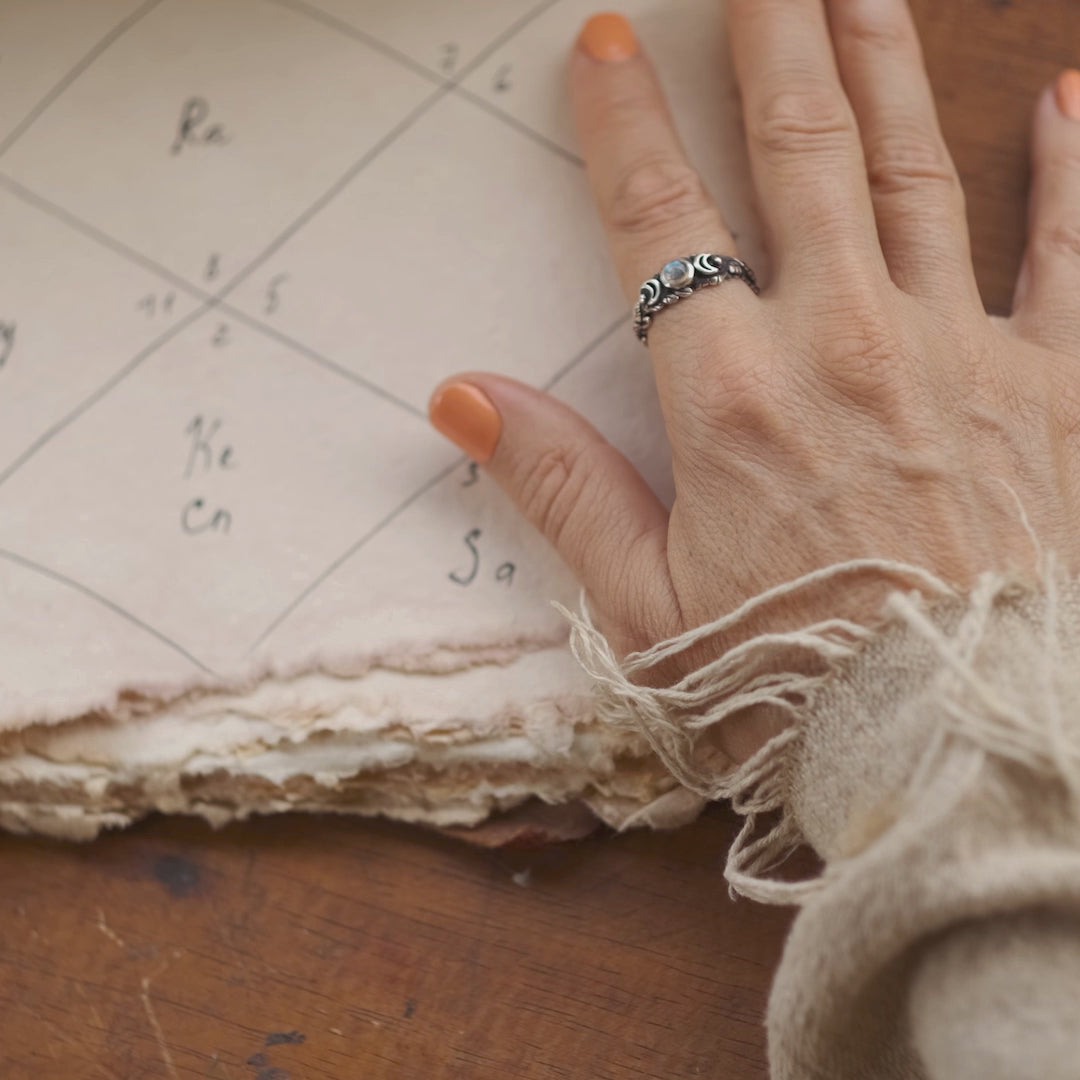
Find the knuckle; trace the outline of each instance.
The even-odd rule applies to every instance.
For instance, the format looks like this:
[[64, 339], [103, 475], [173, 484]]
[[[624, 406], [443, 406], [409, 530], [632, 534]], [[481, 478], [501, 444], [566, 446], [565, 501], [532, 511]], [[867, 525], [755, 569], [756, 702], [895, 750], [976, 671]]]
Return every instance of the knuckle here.
[[1038, 226], [1032, 231], [1031, 244], [1034, 252], [1041, 256], [1072, 259], [1080, 258], [1080, 223], [1066, 222], [1056, 222], [1056, 223]]
[[852, 44], [877, 53], [893, 53], [910, 50], [916, 45], [908, 27], [895, 13], [882, 15], [879, 6], [855, 3], [846, 6], [847, 17], [842, 26], [842, 33]]
[[767, 443], [782, 439], [788, 422], [784, 396], [785, 377], [782, 365], [769, 363], [732, 362], [729, 358], [719, 357], [703, 368], [699, 382], [708, 391], [692, 395], [685, 405], [683, 424], [688, 431], [699, 433], [703, 450], [717, 443], [744, 442], [748, 439]]
[[866, 169], [871, 190], [875, 195], [887, 196], [929, 189], [955, 199], [962, 199], [962, 190], [958, 176], [946, 149], [937, 139], [921, 130], [906, 131], [894, 129], [885, 137], [866, 147]]
[[819, 372], [829, 390], [845, 402], [889, 422], [895, 422], [908, 415], [914, 402], [919, 396], [917, 372], [909, 360], [908, 351], [888, 318], [865, 308], [860, 314], [850, 313], [840, 326], [828, 332], [825, 343], [817, 347]]
[[1036, 162], [1036, 170], [1056, 175], [1055, 182], [1061, 184], [1067, 191], [1075, 181], [1076, 176], [1080, 171], [1080, 149], [1072, 139], [1060, 141], [1050, 148], [1042, 159]]
[[844, 354], [838, 361], [834, 360], [829, 369], [834, 386], [841, 390], [846, 400], [876, 414], [892, 415], [907, 396], [910, 388], [907, 384], [907, 369], [900, 356], [886, 345], [880, 344], [873, 347], [866, 347]]
[[702, 181], [694, 169], [684, 162], [674, 161], [667, 157], [644, 158], [627, 169], [614, 187], [609, 210], [610, 223], [613, 228], [630, 233], [650, 233], [670, 228], [671, 224], [702, 213], [708, 206], [709, 200]]
[[586, 484], [589, 470], [585, 467], [586, 450], [580, 446], [553, 445], [523, 465], [522, 473], [518, 478], [519, 503], [526, 518], [557, 547], [567, 523], [580, 503]]
[[755, 113], [750, 126], [750, 137], [765, 153], [775, 157], [798, 155], [811, 151], [848, 150], [855, 139], [854, 121], [844, 100], [835, 88], [824, 84], [814, 85], [801, 78], [786, 77], [781, 80], [785, 85], [766, 96]]

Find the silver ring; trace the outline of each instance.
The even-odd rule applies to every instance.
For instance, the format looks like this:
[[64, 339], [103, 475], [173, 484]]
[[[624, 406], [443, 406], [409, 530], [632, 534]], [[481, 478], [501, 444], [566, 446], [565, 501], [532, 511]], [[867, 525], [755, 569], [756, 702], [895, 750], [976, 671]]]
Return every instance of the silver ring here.
[[641, 287], [638, 301], [634, 308], [634, 329], [640, 341], [647, 345], [648, 331], [656, 313], [701, 289], [716, 285], [733, 278], [741, 279], [758, 295], [759, 290], [753, 270], [739, 259], [716, 254], [699, 254], [671, 260], [653, 277], [646, 280]]

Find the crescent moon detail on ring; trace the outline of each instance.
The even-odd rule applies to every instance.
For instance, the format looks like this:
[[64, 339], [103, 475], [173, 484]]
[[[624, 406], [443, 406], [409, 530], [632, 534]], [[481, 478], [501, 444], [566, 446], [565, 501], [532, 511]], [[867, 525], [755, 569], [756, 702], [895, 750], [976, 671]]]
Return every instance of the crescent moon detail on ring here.
[[700, 273], [706, 276], [711, 276], [724, 272], [724, 265], [722, 257], [709, 254], [701, 254], [694, 257], [692, 261], [695, 272]]
[[642, 303], [647, 306], [651, 306], [659, 300], [661, 293], [661, 285], [654, 277], [646, 281], [642, 286], [640, 292], [640, 298]]

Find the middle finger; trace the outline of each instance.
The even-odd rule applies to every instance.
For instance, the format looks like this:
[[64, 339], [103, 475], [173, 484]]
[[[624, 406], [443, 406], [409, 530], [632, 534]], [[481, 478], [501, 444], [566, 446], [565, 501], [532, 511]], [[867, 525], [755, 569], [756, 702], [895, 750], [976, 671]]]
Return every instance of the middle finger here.
[[728, 11], [733, 55], [742, 95], [751, 163], [762, 214], [769, 236], [778, 285], [790, 274], [798, 282], [810, 271], [869, 268], [882, 277], [888, 277], [877, 236], [858, 127], [837, 71], [822, 0], [729, 0]]

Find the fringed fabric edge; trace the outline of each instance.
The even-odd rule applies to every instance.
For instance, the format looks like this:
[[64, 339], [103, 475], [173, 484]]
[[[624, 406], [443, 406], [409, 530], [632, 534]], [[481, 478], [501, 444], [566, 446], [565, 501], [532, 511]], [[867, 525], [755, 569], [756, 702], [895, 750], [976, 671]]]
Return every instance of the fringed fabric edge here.
[[[797, 882], [782, 881], [768, 876], [805, 841], [786, 806], [788, 765], [803, 736], [800, 720], [813, 705], [815, 694], [841, 664], [853, 657], [878, 632], [846, 619], [829, 619], [786, 633], [762, 633], [739, 644], [667, 688], [644, 685], [635, 678], [715, 635], [737, 628], [752, 614], [781, 599], [844, 576], [867, 570], [884, 572], [928, 595], [956, 598], [956, 592], [937, 577], [916, 566], [888, 560], [864, 559], [843, 562], [803, 576], [754, 596], [728, 615], [619, 660], [592, 620], [583, 592], [579, 615], [556, 605], [570, 624], [570, 646], [577, 661], [594, 682], [598, 715], [608, 723], [639, 732], [682, 785], [709, 800], [727, 799], [745, 820], [728, 853], [725, 874], [731, 893], [772, 904], [800, 904], [820, 886], [821, 879]], [[789, 715], [791, 723], [740, 766], [718, 773], [705, 770], [694, 759], [702, 734], [750, 708], [769, 704]], [[776, 660], [797, 655], [818, 659], [820, 672], [775, 671]], [[772, 824], [761, 834], [758, 823], [767, 815]]]

